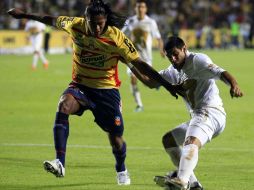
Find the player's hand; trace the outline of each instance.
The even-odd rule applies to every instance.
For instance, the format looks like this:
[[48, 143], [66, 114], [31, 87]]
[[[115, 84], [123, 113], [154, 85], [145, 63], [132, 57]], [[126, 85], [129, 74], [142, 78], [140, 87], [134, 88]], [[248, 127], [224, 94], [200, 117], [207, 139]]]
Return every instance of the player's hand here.
[[186, 95], [186, 89], [184, 89], [182, 84], [178, 85], [173, 85], [175, 89], [177, 94], [183, 97], [187, 96]]
[[164, 87], [169, 91], [171, 95], [175, 97], [177, 100], [178, 98], [177, 91], [175, 87], [169, 83], [168, 82], [167, 86]]
[[238, 97], [236, 98], [241, 97], [243, 96], [243, 94], [240, 89], [238, 85], [233, 85], [235, 86], [231, 86], [230, 93], [231, 97], [233, 98], [234, 97]]
[[15, 8], [13, 8], [8, 11], [7, 12], [8, 14], [17, 19], [19, 19], [23, 18], [23, 17], [25, 13], [25, 12], [22, 11], [22, 10]]

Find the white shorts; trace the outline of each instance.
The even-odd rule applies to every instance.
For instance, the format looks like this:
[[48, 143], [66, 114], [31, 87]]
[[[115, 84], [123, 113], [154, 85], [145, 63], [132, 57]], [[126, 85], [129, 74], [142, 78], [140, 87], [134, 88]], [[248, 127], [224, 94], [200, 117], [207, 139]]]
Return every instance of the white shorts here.
[[212, 108], [211, 107], [196, 111], [192, 114], [192, 118], [189, 122], [183, 123], [172, 130], [172, 134], [174, 137], [178, 145], [183, 145], [184, 142], [187, 137], [192, 136], [197, 137], [200, 141], [202, 146], [220, 134], [224, 130], [226, 122], [226, 113], [223, 111], [216, 108]]

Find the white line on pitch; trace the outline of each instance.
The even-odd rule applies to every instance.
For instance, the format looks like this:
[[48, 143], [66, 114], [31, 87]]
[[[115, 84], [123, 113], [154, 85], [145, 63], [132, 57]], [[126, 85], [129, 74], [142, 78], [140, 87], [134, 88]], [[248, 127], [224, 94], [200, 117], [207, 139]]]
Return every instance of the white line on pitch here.
[[[54, 145], [52, 144], [42, 144], [24, 143], [0, 143], [0, 148], [1, 146], [4, 147], [54, 147]], [[227, 151], [232, 152], [230, 151], [243, 152], [254, 152], [254, 150], [252, 149], [243, 148], [239, 149], [238, 148], [222, 147], [218, 147], [216, 148], [204, 148], [205, 150], [218, 151]], [[95, 149], [111, 149], [111, 147], [109, 146], [91, 145], [70, 145], [72, 144], [66, 146], [69, 148], [78, 148]], [[149, 147], [137, 147], [129, 146], [128, 149], [133, 150], [163, 150], [163, 148]]]

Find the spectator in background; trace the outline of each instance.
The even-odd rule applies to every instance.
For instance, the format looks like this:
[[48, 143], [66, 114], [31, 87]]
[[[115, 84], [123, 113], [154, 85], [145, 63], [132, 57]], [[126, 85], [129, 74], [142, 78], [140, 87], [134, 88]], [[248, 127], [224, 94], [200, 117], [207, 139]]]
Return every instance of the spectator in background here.
[[231, 36], [231, 44], [232, 48], [239, 48], [239, 40], [240, 26], [236, 20], [232, 21], [232, 22], [230, 26]]
[[203, 27], [203, 32], [205, 36], [205, 47], [206, 49], [210, 49], [214, 48], [214, 30], [211, 24], [208, 24]]
[[25, 27], [25, 31], [29, 32], [29, 38], [32, 46], [33, 52], [32, 70], [36, 70], [38, 61], [39, 57], [40, 58], [42, 62], [45, 69], [49, 68], [48, 67], [48, 60], [45, 58], [44, 53], [42, 49], [43, 35], [46, 25], [37, 21], [32, 20], [28, 20]]
[[220, 47], [224, 49], [227, 49], [229, 45], [230, 41], [230, 37], [228, 24], [225, 22], [223, 22], [221, 27], [220, 30], [220, 37], [221, 43]]
[[203, 31], [202, 24], [201, 23], [197, 23], [196, 26], [195, 37], [196, 35], [196, 49], [198, 49], [202, 48], [201, 43], [201, 39]]
[[251, 25], [247, 18], [245, 17], [241, 24], [240, 25], [240, 34], [242, 38], [242, 42], [241, 47], [245, 48], [249, 48], [249, 36]]

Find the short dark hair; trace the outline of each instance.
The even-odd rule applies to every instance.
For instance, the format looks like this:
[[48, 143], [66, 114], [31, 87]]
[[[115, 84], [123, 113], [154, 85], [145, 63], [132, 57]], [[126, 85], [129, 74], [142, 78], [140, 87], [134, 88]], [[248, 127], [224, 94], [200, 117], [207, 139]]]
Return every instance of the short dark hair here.
[[102, 15], [107, 16], [107, 20], [106, 25], [113, 26], [114, 26], [120, 29], [124, 26], [125, 22], [126, 22], [127, 16], [119, 14], [113, 11], [112, 11], [111, 7], [109, 3], [106, 3], [102, 0], [91, 0], [85, 11], [84, 16], [87, 17], [98, 15]]
[[147, 4], [147, 0], [136, 0], [136, 3], [143, 3]]
[[178, 48], [180, 49], [184, 47], [185, 43], [180, 37], [175, 36], [171, 36], [171, 38], [170, 36], [164, 46], [164, 50], [167, 52], [173, 51], [171, 50], [174, 48]]

